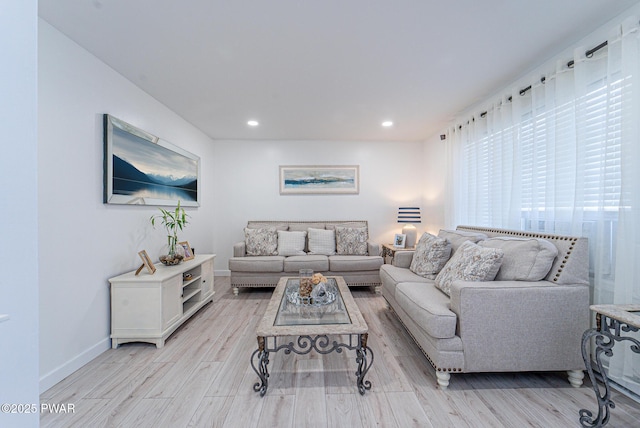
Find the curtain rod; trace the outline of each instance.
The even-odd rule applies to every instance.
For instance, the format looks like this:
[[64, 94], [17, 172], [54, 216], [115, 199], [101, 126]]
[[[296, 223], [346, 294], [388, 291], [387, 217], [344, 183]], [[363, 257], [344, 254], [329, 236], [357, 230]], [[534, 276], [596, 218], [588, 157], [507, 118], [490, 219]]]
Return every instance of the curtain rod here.
[[[604, 41], [595, 47], [584, 52], [587, 58], [592, 58], [593, 54], [608, 45], [608, 41]], [[520, 96], [525, 96], [526, 92], [532, 89], [532, 85], [527, 86], [527, 87], [520, 90], [519, 93]], [[571, 59], [567, 64], [568, 68], [573, 68], [575, 61]], [[546, 77], [543, 76], [540, 80], [541, 83], [545, 84]], [[488, 111], [485, 111], [480, 114], [481, 118], [485, 117]], [[512, 101], [513, 96], [509, 96], [508, 101]]]

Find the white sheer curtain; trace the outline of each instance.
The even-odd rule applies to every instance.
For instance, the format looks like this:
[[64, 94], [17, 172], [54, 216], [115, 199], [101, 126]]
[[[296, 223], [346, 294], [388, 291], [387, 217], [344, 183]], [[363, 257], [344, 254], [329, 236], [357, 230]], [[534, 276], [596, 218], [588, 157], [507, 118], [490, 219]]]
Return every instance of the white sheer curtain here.
[[[587, 58], [583, 47], [575, 50], [572, 67], [568, 66], [566, 58], [559, 60], [555, 71], [534, 82], [526, 91], [512, 90], [513, 95], [497, 101], [450, 130], [447, 138], [449, 175], [448, 188], [449, 199], [446, 214], [450, 226], [468, 224], [586, 236], [590, 239], [590, 261], [594, 303], [640, 303], [640, 44], [637, 17], [632, 17], [614, 30], [607, 41], [608, 45]], [[627, 345], [617, 344], [609, 366], [609, 377], [640, 395], [640, 356], [631, 352]]]

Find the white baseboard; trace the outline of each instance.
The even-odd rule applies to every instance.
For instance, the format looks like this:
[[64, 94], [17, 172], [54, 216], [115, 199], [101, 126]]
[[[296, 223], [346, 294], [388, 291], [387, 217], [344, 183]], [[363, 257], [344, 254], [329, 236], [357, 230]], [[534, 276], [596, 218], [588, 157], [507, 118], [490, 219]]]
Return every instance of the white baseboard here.
[[215, 276], [228, 277], [230, 276], [230, 270], [215, 270], [214, 273]]
[[57, 368], [42, 376], [39, 381], [40, 394], [41, 394], [95, 358], [111, 348], [111, 338], [106, 338]]

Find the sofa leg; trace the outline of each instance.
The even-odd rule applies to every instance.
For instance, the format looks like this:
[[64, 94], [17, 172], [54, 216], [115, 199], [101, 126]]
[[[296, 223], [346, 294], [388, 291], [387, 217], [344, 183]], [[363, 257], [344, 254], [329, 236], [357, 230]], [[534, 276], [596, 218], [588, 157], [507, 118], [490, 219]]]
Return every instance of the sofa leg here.
[[568, 378], [569, 382], [573, 387], [577, 388], [581, 387], [583, 383], [584, 373], [582, 370], [571, 370], [567, 372], [568, 374]]
[[237, 287], [233, 287], [233, 293], [236, 297], [239, 293], [239, 288]]
[[450, 376], [450, 372], [436, 371], [437, 382], [441, 390], [446, 390], [449, 384]]

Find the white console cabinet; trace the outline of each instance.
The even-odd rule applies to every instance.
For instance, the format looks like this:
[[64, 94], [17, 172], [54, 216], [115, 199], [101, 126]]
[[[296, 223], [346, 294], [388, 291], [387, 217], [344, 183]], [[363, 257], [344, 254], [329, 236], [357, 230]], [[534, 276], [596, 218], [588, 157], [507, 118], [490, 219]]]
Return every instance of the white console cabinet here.
[[[168, 267], [158, 263], [156, 272], [150, 275], [145, 268], [136, 276], [134, 271], [109, 279], [111, 286], [111, 331], [112, 347], [117, 348], [119, 344], [130, 342], [150, 342], [160, 348], [164, 346], [165, 341], [177, 328], [202, 307], [213, 299], [214, 291], [214, 275], [213, 264], [215, 255], [196, 255], [194, 259], [183, 262], [176, 266]], [[190, 275], [184, 280], [185, 274]]]

